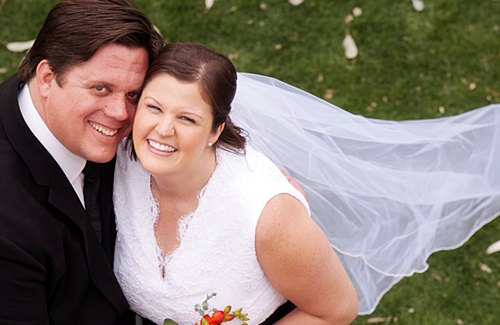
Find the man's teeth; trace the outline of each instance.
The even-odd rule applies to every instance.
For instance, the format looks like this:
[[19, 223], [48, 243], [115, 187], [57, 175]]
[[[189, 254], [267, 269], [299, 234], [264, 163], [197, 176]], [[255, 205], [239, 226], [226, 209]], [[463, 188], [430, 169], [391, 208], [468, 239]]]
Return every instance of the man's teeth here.
[[172, 147], [164, 145], [162, 145], [152, 140], [148, 140], [149, 145], [154, 148], [158, 150], [168, 152], [172, 152], [176, 151], [176, 149]]
[[90, 125], [96, 130], [105, 135], [109, 136], [113, 136], [119, 131], [117, 130], [107, 130], [96, 124], [92, 122], [90, 122]]

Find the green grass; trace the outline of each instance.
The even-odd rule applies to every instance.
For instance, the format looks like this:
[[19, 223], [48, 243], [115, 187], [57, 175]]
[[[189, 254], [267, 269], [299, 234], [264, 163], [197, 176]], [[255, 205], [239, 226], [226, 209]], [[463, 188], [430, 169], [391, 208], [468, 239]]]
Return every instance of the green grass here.
[[[324, 98], [327, 92], [333, 93], [330, 102], [353, 113], [373, 118], [397, 120], [430, 118], [453, 115], [500, 101], [500, 0], [424, 0], [427, 8], [422, 12], [415, 12], [409, 0], [345, 0], [307, 0], [296, 8], [284, 0], [217, 0], [211, 10], [204, 15], [204, 0], [135, 0], [137, 4], [161, 30], [166, 41], [191, 41], [202, 42], [231, 57], [238, 70], [272, 76]], [[358, 317], [354, 324], [367, 324], [369, 317], [391, 317], [390, 323], [409, 324], [457, 324], [458, 318], [465, 324], [500, 324], [500, 252], [487, 257], [484, 252], [487, 246], [500, 238], [500, 220], [497, 219], [483, 228], [462, 247], [456, 250], [436, 253], [429, 258], [430, 267], [426, 272], [404, 279], [385, 295], [373, 315]], [[59, 1], [53, 0], [0, 0], [0, 42], [29, 40], [34, 38], [50, 8]], [[9, 52], [0, 44], [0, 67], [8, 70], [0, 76], [0, 82], [15, 72], [24, 54]], [[347, 28], [356, 42], [360, 53], [356, 60], [345, 59], [342, 42]], [[347, 25], [344, 18], [356, 6], [363, 8], [363, 14]], [[493, 273], [481, 272], [479, 263], [488, 265]], [[263, 1], [267, 6], [267, 11], [260, 8]], [[471, 82], [477, 86], [470, 90]]]

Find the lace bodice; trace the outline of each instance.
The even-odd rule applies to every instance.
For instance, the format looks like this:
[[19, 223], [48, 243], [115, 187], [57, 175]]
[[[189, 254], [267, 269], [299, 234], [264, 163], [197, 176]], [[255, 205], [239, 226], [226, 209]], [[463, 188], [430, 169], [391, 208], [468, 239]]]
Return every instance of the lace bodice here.
[[[158, 209], [150, 189], [150, 176], [139, 163], [130, 160], [122, 147], [118, 153], [115, 175], [114, 200], [118, 231], [116, 245], [114, 271], [132, 309], [142, 316], [162, 325], [164, 318], [170, 318], [181, 324], [193, 324], [201, 319], [193, 306], [202, 302], [210, 292], [216, 292], [217, 296], [209, 300], [210, 308], [222, 309], [229, 304], [234, 308], [242, 307], [250, 319], [249, 324], [259, 324], [287, 300], [276, 291], [266, 277], [256, 258], [255, 247], [255, 231], [258, 219], [266, 203], [277, 194], [288, 193], [298, 198], [308, 207], [304, 198], [286, 180], [276, 166], [260, 153], [248, 148], [245, 157], [219, 150], [217, 154], [218, 166], [200, 195], [198, 208], [191, 216], [184, 218], [179, 246], [163, 262], [154, 233], [154, 227], [158, 214]], [[164, 267], [165, 277], [161, 276]]]

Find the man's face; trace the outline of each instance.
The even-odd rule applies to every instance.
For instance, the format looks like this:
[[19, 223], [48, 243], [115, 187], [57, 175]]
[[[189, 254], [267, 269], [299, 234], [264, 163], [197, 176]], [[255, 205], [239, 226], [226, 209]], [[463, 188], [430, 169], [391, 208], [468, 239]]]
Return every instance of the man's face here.
[[127, 135], [131, 130], [136, 108], [142, 85], [148, 66], [148, 55], [146, 49], [131, 49], [121, 45], [112, 44], [102, 46], [89, 60], [71, 68], [65, 73], [60, 88], [54, 76], [48, 79], [46, 90], [43, 96], [43, 107], [40, 113], [48, 128], [63, 145], [73, 153], [87, 160], [98, 162], [108, 162], [114, 157], [120, 140]]

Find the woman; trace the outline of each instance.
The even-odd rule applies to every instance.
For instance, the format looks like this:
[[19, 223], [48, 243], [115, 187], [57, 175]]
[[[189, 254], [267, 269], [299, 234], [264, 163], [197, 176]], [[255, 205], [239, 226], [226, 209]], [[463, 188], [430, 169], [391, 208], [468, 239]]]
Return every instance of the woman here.
[[236, 70], [229, 59], [199, 44], [179, 43], [167, 45], [157, 60], [153, 62], [147, 75], [134, 122], [132, 153], [140, 162], [130, 159], [127, 147], [119, 150], [115, 178], [114, 200], [118, 231], [115, 258], [115, 273], [133, 310], [160, 325], [166, 317], [180, 324], [193, 324], [200, 321], [200, 314], [193, 308], [214, 291], [217, 295], [210, 300], [210, 307], [222, 309], [228, 305], [243, 308], [248, 324], [261, 324], [288, 300], [298, 307], [275, 324], [348, 324], [357, 316], [358, 306], [354, 287], [323, 233], [311, 218], [306, 200], [267, 158], [246, 145], [241, 129], [233, 125], [228, 115], [236, 88]]

